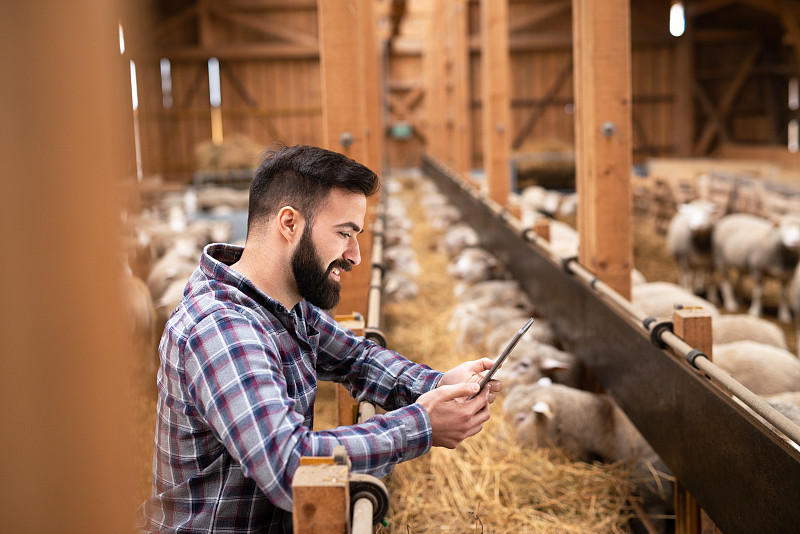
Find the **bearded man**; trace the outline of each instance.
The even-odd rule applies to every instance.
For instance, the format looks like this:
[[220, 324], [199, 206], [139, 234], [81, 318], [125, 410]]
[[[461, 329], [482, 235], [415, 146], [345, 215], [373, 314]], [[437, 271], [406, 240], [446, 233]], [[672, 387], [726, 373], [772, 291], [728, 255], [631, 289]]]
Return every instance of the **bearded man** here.
[[[378, 177], [364, 166], [340, 154], [312, 146], [280, 146], [270, 150], [258, 168], [250, 188], [247, 237], [244, 248], [222, 243], [205, 246], [199, 265], [188, 281], [183, 299], [167, 323], [159, 347], [158, 399], [151, 497], [137, 509], [137, 530], [144, 532], [291, 532], [292, 480], [303, 456], [331, 456], [336, 445], [344, 445], [354, 471], [383, 477], [398, 463], [424, 455], [433, 446], [456, 448], [461, 441], [479, 432], [489, 417], [489, 406], [502, 386], [495, 381], [471, 401], [481, 373], [493, 365], [489, 358], [464, 363], [444, 373], [413, 362], [339, 326], [326, 312], [338, 303], [341, 277], [361, 260], [357, 237], [363, 230], [368, 198], [379, 189]], [[313, 432], [313, 415], [318, 379], [344, 384], [355, 398], [375, 403], [388, 411], [360, 424]]]

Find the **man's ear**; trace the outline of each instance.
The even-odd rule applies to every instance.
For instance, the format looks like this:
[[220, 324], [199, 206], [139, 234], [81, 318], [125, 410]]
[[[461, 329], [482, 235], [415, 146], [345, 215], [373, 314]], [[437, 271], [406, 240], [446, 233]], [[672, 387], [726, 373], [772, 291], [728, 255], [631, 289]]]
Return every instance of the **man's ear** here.
[[281, 234], [288, 242], [293, 243], [299, 240], [303, 233], [305, 225], [305, 219], [299, 211], [290, 206], [284, 206], [279, 211], [277, 217], [278, 228]]

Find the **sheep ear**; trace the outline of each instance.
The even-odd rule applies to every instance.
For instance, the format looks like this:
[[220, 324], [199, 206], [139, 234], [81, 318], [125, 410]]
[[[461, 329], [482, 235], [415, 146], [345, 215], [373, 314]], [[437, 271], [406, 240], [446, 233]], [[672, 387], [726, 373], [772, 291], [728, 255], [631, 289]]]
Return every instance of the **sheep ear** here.
[[543, 401], [539, 401], [533, 405], [532, 409], [534, 413], [543, 415], [549, 419], [553, 419], [553, 414], [551, 408], [547, 403]]
[[551, 372], [556, 371], [562, 371], [569, 370], [570, 366], [566, 363], [556, 359], [548, 357], [544, 359], [541, 363], [540, 367], [542, 371], [547, 371]]

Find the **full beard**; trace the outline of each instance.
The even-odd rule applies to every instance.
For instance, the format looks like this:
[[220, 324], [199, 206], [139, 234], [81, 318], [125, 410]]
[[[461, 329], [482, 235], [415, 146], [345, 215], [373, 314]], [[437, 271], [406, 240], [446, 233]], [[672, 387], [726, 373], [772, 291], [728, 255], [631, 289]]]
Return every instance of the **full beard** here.
[[335, 268], [345, 271], [351, 271], [351, 264], [343, 259], [336, 260], [326, 268], [321, 267], [322, 263], [310, 236], [310, 227], [306, 227], [297, 248], [291, 258], [291, 265], [299, 293], [308, 302], [325, 310], [333, 309], [338, 303], [340, 299], [341, 284], [337, 281], [330, 279], [330, 273]]

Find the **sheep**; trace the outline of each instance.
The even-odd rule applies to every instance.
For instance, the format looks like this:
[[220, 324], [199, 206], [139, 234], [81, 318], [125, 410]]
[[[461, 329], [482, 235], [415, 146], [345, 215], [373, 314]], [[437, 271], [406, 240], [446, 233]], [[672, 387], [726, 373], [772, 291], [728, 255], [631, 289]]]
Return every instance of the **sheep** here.
[[403, 272], [413, 278], [419, 275], [421, 270], [416, 253], [411, 246], [396, 245], [383, 249], [383, 259], [386, 265], [389, 270]]
[[526, 445], [536, 448], [546, 448], [557, 447], [571, 457], [583, 461], [601, 460], [607, 462], [623, 462], [630, 468], [635, 484], [636, 492], [643, 500], [642, 505], [648, 513], [662, 516], [672, 512], [674, 482], [664, 463], [609, 395], [598, 394], [559, 384], [532, 384], [515, 387], [506, 396], [503, 403], [503, 417], [512, 423], [520, 440]]
[[581, 368], [580, 363], [574, 355], [556, 348], [551, 345], [534, 341], [521, 341], [508, 356], [500, 369], [496, 372], [495, 377], [503, 383], [503, 392], [508, 393], [511, 389], [520, 385], [532, 384], [546, 377], [557, 383], [577, 387], [580, 381]]
[[722, 208], [716, 203], [701, 199], [696, 199], [689, 203], [678, 205], [678, 212], [674, 215], [669, 224], [666, 235], [666, 247], [668, 252], [676, 261], [679, 271], [679, 285], [692, 292], [697, 292], [705, 289], [712, 270], [711, 240], [714, 225], [722, 214]]
[[447, 327], [448, 331], [456, 331], [456, 348], [460, 350], [479, 350], [483, 348], [488, 334], [502, 324], [512, 319], [523, 317], [526, 321], [529, 317], [523, 309], [505, 306], [486, 306], [480, 303], [473, 302], [459, 303], [454, 307]]
[[[485, 347], [490, 354], [498, 354], [509, 340], [512, 338], [527, 321], [529, 315], [520, 316], [511, 318], [499, 325], [486, 335], [485, 340]], [[521, 339], [519, 343], [532, 342], [536, 342], [554, 346], [559, 346], [559, 339], [550, 322], [547, 319], [537, 318], [531, 329], [527, 331]]]
[[461, 252], [465, 247], [476, 247], [481, 243], [477, 232], [471, 227], [465, 223], [460, 222], [454, 224], [449, 228], [445, 232], [439, 240], [439, 249], [443, 252], [450, 258]]
[[476, 302], [484, 304], [487, 306], [505, 306], [521, 308], [532, 313], [533, 306], [528, 296], [522, 289], [519, 283], [515, 280], [485, 280], [469, 285], [456, 285], [454, 292], [461, 303], [472, 302]]
[[383, 277], [383, 294], [389, 301], [396, 302], [400, 302], [416, 298], [419, 292], [418, 286], [409, 274], [397, 271], [387, 271]]
[[791, 391], [800, 391], [800, 361], [790, 351], [753, 341], [745, 340], [712, 346], [712, 362], [720, 368], [725, 371], [755, 394], [763, 396], [776, 394]]
[[154, 300], [158, 300], [170, 283], [176, 280], [181, 280], [185, 282], [197, 266], [199, 261], [200, 251], [191, 240], [179, 240], [175, 246], [154, 262], [153, 266], [147, 278], [147, 283]]
[[[763, 277], [768, 275], [776, 278], [780, 284], [778, 319], [785, 323], [791, 322], [791, 313], [789, 308], [787, 291], [789, 282], [797, 265], [800, 251], [800, 216], [792, 214], [783, 215], [779, 221], [771, 221], [751, 214], [739, 213], [722, 217], [716, 224], [712, 240], [712, 251], [714, 266], [720, 277], [719, 285], [726, 311], [735, 311], [738, 307], [730, 277], [731, 269], [738, 270], [741, 279], [745, 272], [749, 272], [752, 282], [751, 303], [748, 313], [759, 317], [762, 313]], [[716, 287], [712, 280], [708, 293], [712, 298], [716, 298]]]
[[505, 277], [506, 272], [505, 268], [499, 260], [489, 252], [484, 249], [476, 247], [469, 247], [464, 249], [449, 262], [447, 268], [448, 273], [458, 280], [470, 283], [474, 283], [483, 280], [501, 278]]
[[712, 335], [714, 344], [722, 344], [744, 340], [750, 340], [788, 350], [788, 346], [784, 332], [780, 327], [765, 319], [745, 314], [723, 314], [712, 319]]
[[676, 308], [683, 307], [701, 307], [711, 313], [712, 317], [719, 317], [719, 310], [709, 301], [698, 296], [676, 284], [665, 282], [647, 282], [633, 285], [631, 289], [631, 302], [647, 315], [659, 318], [671, 318]]
[[128, 323], [128, 335], [131, 340], [135, 357], [143, 363], [147, 373], [154, 374], [158, 364], [158, 358], [156, 336], [161, 333], [157, 331], [158, 327], [157, 312], [151, 294], [145, 282], [138, 277], [129, 272], [122, 277], [122, 290], [124, 298], [124, 310], [127, 315]]

